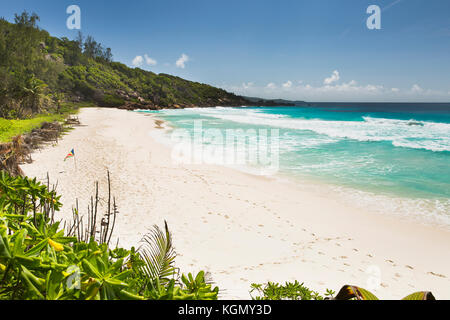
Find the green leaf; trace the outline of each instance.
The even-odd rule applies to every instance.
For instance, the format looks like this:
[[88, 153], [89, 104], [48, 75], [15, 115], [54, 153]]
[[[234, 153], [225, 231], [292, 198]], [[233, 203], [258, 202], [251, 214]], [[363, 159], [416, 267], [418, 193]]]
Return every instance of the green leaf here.
[[99, 273], [97, 268], [91, 264], [88, 260], [84, 259], [82, 261], [82, 265], [85, 272], [91, 277], [99, 279], [101, 278], [101, 274]]
[[419, 291], [421, 292], [416, 292], [409, 295], [403, 298], [402, 300], [435, 300], [435, 298], [431, 292], [427, 291]]
[[152, 281], [159, 280], [164, 284], [168, 282], [170, 277], [175, 274], [174, 261], [176, 254], [173, 248], [171, 236], [166, 221], [165, 224], [165, 229], [164, 233], [156, 224], [152, 231], [144, 236], [142, 240], [144, 243], [138, 250], [142, 256], [145, 263], [140, 269], [141, 273]]
[[378, 298], [373, 294], [367, 290], [356, 286], [348, 285], [344, 285], [334, 299], [337, 300], [349, 300], [355, 298], [358, 300], [378, 300]]
[[42, 249], [46, 247], [48, 242], [47, 239], [45, 239], [41, 241], [36, 245], [32, 248], [25, 252], [25, 256], [30, 257], [39, 254], [39, 253]]
[[9, 247], [9, 242], [6, 233], [6, 229], [2, 228], [0, 230], [0, 257], [5, 258], [11, 258], [11, 255]]
[[45, 300], [45, 298], [44, 297], [36, 286], [37, 285], [38, 287], [42, 285], [46, 282], [42, 279], [36, 277], [27, 269], [23, 266], [21, 266], [22, 270], [21, 275], [27, 285], [28, 288], [32, 296], [36, 297], [39, 299]]
[[125, 290], [121, 290], [118, 294], [121, 299], [126, 300], [144, 300], [146, 299], [142, 296], [131, 293]]
[[16, 255], [23, 254], [24, 240], [27, 234], [27, 230], [26, 229], [22, 229], [22, 230], [17, 233], [16, 232], [16, 237], [14, 243], [13, 252], [12, 252], [14, 256]]
[[101, 286], [100, 282], [96, 281], [95, 281], [90, 284], [89, 284], [87, 289], [86, 292], [85, 300], [98, 300], [98, 296], [99, 290]]
[[122, 287], [127, 287], [128, 285], [128, 284], [119, 280], [112, 278], [107, 278], [106, 277], [105, 282], [112, 286], [117, 288]]

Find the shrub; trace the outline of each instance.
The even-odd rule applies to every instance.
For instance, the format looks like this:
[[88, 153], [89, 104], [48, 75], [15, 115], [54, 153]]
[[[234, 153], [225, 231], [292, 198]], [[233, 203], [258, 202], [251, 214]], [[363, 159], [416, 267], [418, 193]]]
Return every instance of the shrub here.
[[[257, 284], [253, 283], [251, 286], [250, 294], [254, 300], [322, 300], [325, 298], [319, 294], [319, 293], [309, 289], [302, 284], [304, 283], [300, 283], [296, 280], [295, 282], [287, 282], [283, 285], [279, 284], [280, 283], [269, 282], [266, 284]], [[330, 295], [334, 292], [327, 290], [326, 295]], [[255, 296], [252, 296], [252, 292], [253, 293], [259, 294]]]
[[54, 190], [50, 192], [49, 187], [26, 177], [11, 177], [3, 171], [0, 176], [0, 299], [92, 300], [125, 299], [141, 300], [148, 299], [217, 299], [218, 287], [213, 289], [205, 280], [204, 273], [200, 272], [195, 278], [190, 274], [182, 277], [180, 283], [174, 268], [174, 253], [171, 244], [171, 236], [166, 223], [164, 232], [155, 226], [147, 237], [147, 243], [150, 250], [132, 248], [129, 250], [121, 248], [112, 249], [105, 243], [99, 243], [92, 237], [87, 241], [79, 241], [75, 236], [69, 236], [53, 218], [62, 206]]

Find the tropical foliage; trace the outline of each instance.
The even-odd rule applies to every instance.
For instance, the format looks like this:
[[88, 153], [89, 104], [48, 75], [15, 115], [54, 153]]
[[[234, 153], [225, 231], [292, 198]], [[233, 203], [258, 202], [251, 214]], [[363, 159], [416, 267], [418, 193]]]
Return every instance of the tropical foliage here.
[[[303, 283], [296, 282], [287, 282], [283, 285], [278, 283], [270, 282], [266, 284], [257, 284], [253, 283], [251, 286], [250, 294], [253, 300], [378, 300], [378, 298], [371, 292], [363, 288], [352, 285], [344, 285], [336, 295], [333, 290], [327, 289], [323, 296], [317, 292], [305, 287]], [[428, 291], [421, 291], [410, 294], [401, 300], [435, 300], [435, 299], [432, 293]]]
[[[310, 289], [304, 286], [304, 283], [300, 283], [296, 280], [295, 282], [287, 282], [283, 285], [278, 283], [270, 282], [266, 284], [257, 284], [253, 283], [251, 286], [250, 294], [253, 300], [324, 300], [324, 297], [317, 292]], [[335, 293], [328, 289], [325, 296], [331, 296]]]
[[[352, 285], [344, 285], [334, 299], [337, 300], [379, 300], [374, 294], [367, 290], [363, 288]], [[403, 298], [402, 300], [435, 300], [435, 299], [432, 293], [428, 291], [420, 291], [411, 294]]]
[[68, 235], [59, 221], [55, 221], [55, 217], [61, 207], [60, 198], [49, 186], [25, 177], [11, 177], [2, 171], [0, 178], [0, 299], [40, 299], [57, 300], [80, 299], [85, 300], [128, 299], [136, 300], [153, 299], [217, 299], [218, 288], [213, 288], [205, 280], [204, 272], [200, 272], [195, 278], [192, 274], [183, 275], [180, 280], [174, 266], [175, 254], [173, 250], [171, 237], [167, 224], [162, 232], [157, 226], [144, 238], [145, 246], [138, 249], [110, 248], [107, 243], [99, 243], [93, 237], [88, 241], [79, 241], [77, 237]]

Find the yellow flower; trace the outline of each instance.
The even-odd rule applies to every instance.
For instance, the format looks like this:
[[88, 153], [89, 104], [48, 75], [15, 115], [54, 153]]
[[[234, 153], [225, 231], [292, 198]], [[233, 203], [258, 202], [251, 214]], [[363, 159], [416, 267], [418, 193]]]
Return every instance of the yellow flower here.
[[48, 244], [54, 248], [56, 252], [57, 251], [63, 251], [64, 249], [63, 245], [50, 239], [48, 239]]

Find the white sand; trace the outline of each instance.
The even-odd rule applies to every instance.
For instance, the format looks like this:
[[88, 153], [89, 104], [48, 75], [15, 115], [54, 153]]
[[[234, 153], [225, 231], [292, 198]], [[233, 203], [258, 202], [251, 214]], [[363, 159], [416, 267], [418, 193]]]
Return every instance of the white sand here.
[[[450, 257], [449, 250], [450, 232], [392, 216], [376, 214], [351, 207], [330, 194], [306, 191], [292, 184], [250, 175], [226, 167], [199, 165], [176, 165], [171, 162], [170, 148], [155, 141], [157, 130], [151, 116], [122, 110], [90, 108], [82, 109], [79, 116], [83, 126], [77, 127], [63, 138], [56, 146], [49, 146], [33, 154], [34, 163], [22, 166], [26, 174], [43, 180], [48, 171], [53, 182], [57, 180], [64, 207], [59, 218], [69, 217], [76, 198], [80, 200], [81, 213], [85, 212], [86, 202], [93, 193], [95, 179], [100, 182], [101, 194], [105, 197], [106, 169], [111, 171], [113, 193], [116, 197], [120, 211], [115, 233], [124, 247], [137, 246], [141, 237], [154, 223], [163, 226], [164, 218], [169, 223], [178, 255], [176, 262], [183, 272], [208, 270], [221, 290], [221, 298], [250, 299], [249, 290], [251, 282], [299, 280], [309, 287], [322, 293], [328, 288], [338, 291], [343, 284], [353, 284], [368, 288], [377, 283], [376, 272], [380, 271], [381, 287], [372, 291], [380, 298], [399, 299], [414, 291], [431, 290], [438, 299], [450, 299]], [[63, 158], [73, 147], [76, 153], [77, 169], [72, 158], [64, 163]]]

